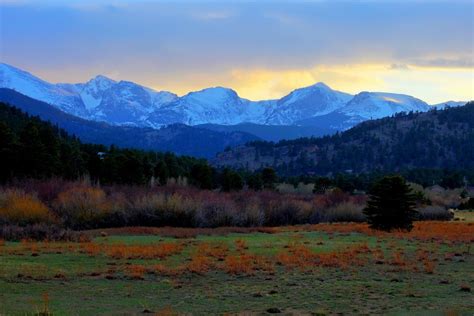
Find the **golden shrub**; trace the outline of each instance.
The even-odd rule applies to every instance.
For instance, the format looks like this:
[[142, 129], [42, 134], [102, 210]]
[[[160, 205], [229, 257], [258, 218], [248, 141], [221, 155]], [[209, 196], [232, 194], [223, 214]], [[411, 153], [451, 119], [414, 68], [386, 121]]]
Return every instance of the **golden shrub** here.
[[54, 217], [52, 213], [45, 204], [40, 201], [37, 197], [19, 190], [7, 190], [0, 192], [0, 219], [11, 224], [24, 225], [39, 223], [50, 223], [54, 222]]
[[107, 201], [107, 197], [104, 191], [100, 188], [85, 186], [75, 186], [59, 194], [55, 203], [56, 208], [58, 211], [65, 219], [68, 224], [74, 226], [83, 226], [101, 219], [111, 211], [112, 205]]

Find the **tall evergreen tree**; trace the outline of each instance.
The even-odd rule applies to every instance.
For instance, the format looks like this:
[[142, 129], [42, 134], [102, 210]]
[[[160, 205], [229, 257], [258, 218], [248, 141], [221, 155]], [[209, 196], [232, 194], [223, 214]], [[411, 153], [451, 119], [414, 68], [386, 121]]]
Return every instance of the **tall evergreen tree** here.
[[386, 176], [375, 183], [369, 193], [369, 200], [363, 214], [366, 215], [371, 228], [388, 231], [395, 229], [411, 230], [413, 226], [412, 222], [416, 219], [418, 213], [415, 209], [415, 196], [403, 177], [399, 176]]
[[222, 174], [221, 185], [221, 187], [222, 191], [227, 192], [234, 191], [238, 191], [242, 189], [243, 187], [243, 180], [241, 176], [236, 172], [232, 170], [225, 168]]
[[270, 168], [264, 168], [261, 173], [262, 180], [265, 188], [269, 189], [273, 189], [274, 187], [275, 182], [277, 182], [278, 178], [276, 173], [274, 169]]

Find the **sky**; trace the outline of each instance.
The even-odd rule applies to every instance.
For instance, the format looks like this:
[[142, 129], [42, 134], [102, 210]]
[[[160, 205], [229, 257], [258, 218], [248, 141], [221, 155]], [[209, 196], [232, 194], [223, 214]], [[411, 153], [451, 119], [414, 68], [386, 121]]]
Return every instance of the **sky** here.
[[453, 100], [465, 101], [474, 99], [474, 1], [468, 0], [361, 0], [251, 1], [225, 0], [215, 1], [181, 0], [169, 1], [147, 0], [0, 0], [0, 61], [26, 70], [50, 82], [84, 82], [99, 74], [119, 80], [133, 81], [155, 89], [171, 91], [180, 95], [211, 86], [223, 86], [235, 89], [240, 96], [253, 100], [279, 98], [296, 88], [323, 82], [335, 89], [351, 93], [363, 91], [381, 91], [410, 94], [431, 103]]

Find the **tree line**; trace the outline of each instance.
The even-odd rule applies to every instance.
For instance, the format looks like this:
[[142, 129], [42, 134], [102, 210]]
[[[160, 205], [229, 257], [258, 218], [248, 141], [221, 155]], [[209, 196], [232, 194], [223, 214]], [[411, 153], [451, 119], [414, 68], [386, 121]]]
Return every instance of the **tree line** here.
[[[237, 191], [246, 187], [252, 190], [273, 189], [277, 182], [286, 182], [296, 185], [301, 182], [315, 184], [315, 193], [323, 192], [328, 189], [337, 187], [347, 192], [358, 190], [368, 190], [372, 183], [388, 173], [380, 170], [362, 173], [337, 173], [330, 177], [311, 175], [302, 170], [299, 176], [283, 176], [285, 172], [278, 172], [268, 167], [253, 172], [246, 170], [222, 169], [213, 167], [205, 160], [187, 156], [178, 156], [172, 153], [167, 153], [119, 148], [115, 146], [109, 146], [82, 143], [79, 139], [50, 123], [25, 113], [4, 103], [0, 103], [0, 181], [4, 183], [19, 178], [31, 178], [44, 179], [54, 177], [74, 180], [87, 175], [94, 182], [105, 184], [121, 184], [144, 185], [150, 184], [163, 185], [170, 181], [187, 181], [187, 184], [203, 189], [219, 189], [223, 191]], [[467, 182], [473, 183], [474, 171], [464, 170], [410, 168], [399, 171], [408, 181], [427, 186], [438, 184], [447, 188], [461, 187]], [[262, 143], [262, 149], [272, 150], [268, 143]], [[299, 140], [305, 143], [311, 140]]]
[[240, 190], [246, 185], [255, 190], [272, 187], [277, 178], [272, 168], [250, 174], [229, 169], [217, 169], [209, 165], [206, 160], [187, 156], [179, 156], [169, 152], [159, 152], [119, 148], [115, 146], [109, 146], [82, 143], [79, 139], [54, 125], [38, 118], [27, 114], [16, 108], [0, 102], [0, 181], [4, 183], [11, 180], [21, 178], [33, 178], [42, 179], [57, 177], [73, 180], [88, 175], [92, 181], [107, 184], [133, 184], [140, 185], [151, 184], [164, 185], [172, 179], [176, 181], [188, 181], [190, 185], [203, 189], [211, 189], [220, 188], [224, 191], [231, 191]]

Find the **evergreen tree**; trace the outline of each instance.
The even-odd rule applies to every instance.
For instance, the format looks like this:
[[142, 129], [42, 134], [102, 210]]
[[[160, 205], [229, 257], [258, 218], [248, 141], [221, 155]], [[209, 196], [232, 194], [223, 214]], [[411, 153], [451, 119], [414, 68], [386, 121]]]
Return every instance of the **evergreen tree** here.
[[270, 168], [264, 168], [262, 171], [262, 178], [264, 187], [268, 189], [272, 189], [274, 188], [274, 184], [278, 181], [278, 178], [276, 173], [274, 169]]
[[403, 177], [399, 176], [386, 176], [375, 183], [369, 193], [369, 200], [364, 210], [371, 228], [388, 231], [395, 229], [411, 230], [413, 226], [412, 223], [416, 218], [418, 213], [414, 208], [415, 204], [415, 198], [410, 188]]
[[15, 139], [14, 135], [12, 131], [7, 125], [0, 121], [0, 181], [4, 181], [13, 176], [18, 169], [17, 161], [15, 156], [16, 148]]
[[236, 172], [232, 170], [226, 168], [223, 172], [221, 181], [222, 191], [227, 192], [234, 191], [238, 191], [242, 189], [243, 187], [243, 180], [241, 176]]
[[263, 182], [262, 177], [260, 173], [253, 173], [255, 174], [251, 174], [247, 179], [247, 184], [249, 188], [255, 191], [257, 191], [262, 190], [264, 182], [263, 184]]
[[191, 184], [195, 185], [197, 187], [203, 189], [212, 189], [213, 183], [213, 171], [211, 167], [205, 163], [199, 163], [194, 165], [193, 165], [191, 169], [190, 176]]
[[159, 182], [161, 185], [165, 185], [169, 177], [169, 173], [167, 165], [163, 160], [159, 160], [155, 166], [154, 171], [154, 175], [158, 180], [159, 178]]

